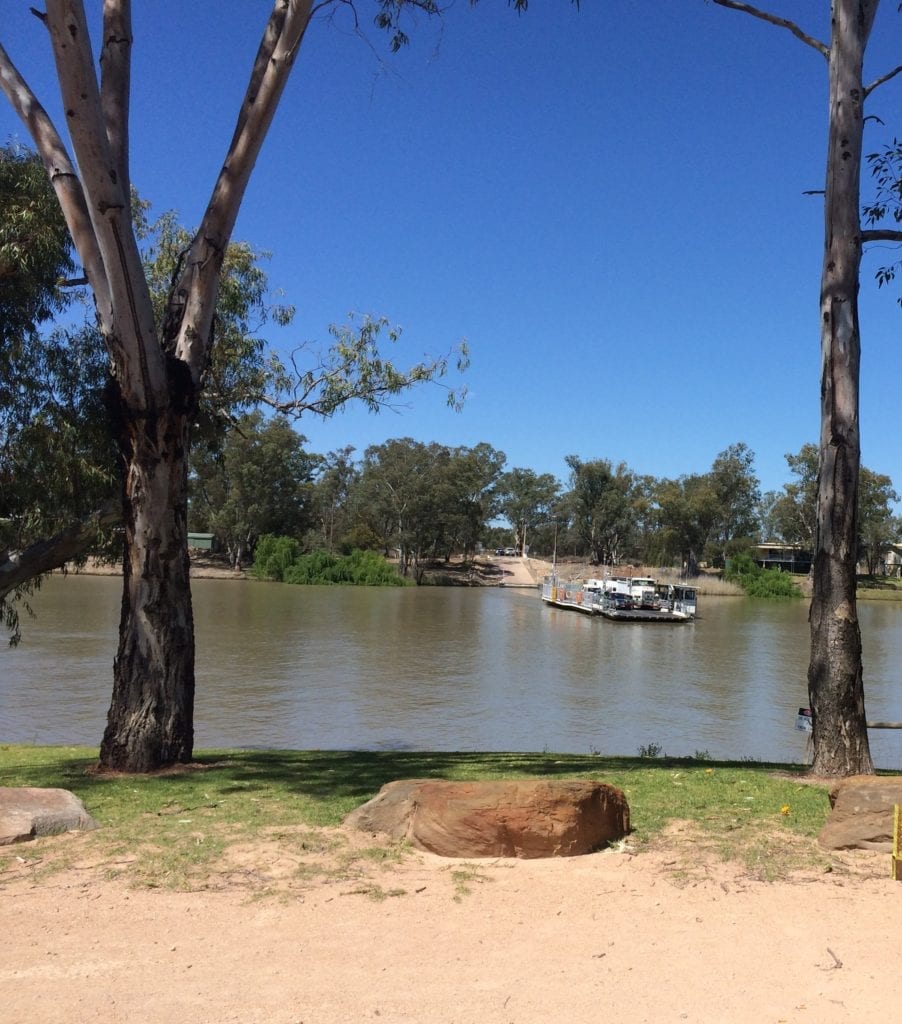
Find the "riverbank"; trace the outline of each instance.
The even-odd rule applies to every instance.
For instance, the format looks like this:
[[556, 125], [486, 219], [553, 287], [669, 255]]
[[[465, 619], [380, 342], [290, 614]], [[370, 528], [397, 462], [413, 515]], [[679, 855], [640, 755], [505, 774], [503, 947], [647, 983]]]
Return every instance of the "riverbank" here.
[[[204, 551], [192, 551], [190, 557], [190, 574], [192, 578], [247, 580], [248, 576], [247, 570], [233, 570], [226, 556]], [[83, 566], [69, 566], [66, 571], [75, 575], [112, 576], [122, 576], [122, 569], [120, 563], [103, 561], [95, 558], [88, 558]]]
[[[521, 588], [540, 585], [543, 578], [553, 571], [552, 561], [530, 557], [484, 556], [464, 565], [458, 560], [430, 564], [425, 571], [426, 582], [432, 585], [473, 586], [491, 586], [502, 585]], [[242, 580], [252, 579], [246, 569], [234, 570], [224, 555], [194, 550], [191, 554], [191, 578]], [[859, 577], [857, 596], [859, 600], [880, 601], [902, 601], [902, 579], [874, 577]], [[723, 580], [717, 573], [704, 571], [693, 580], [701, 596], [745, 596], [739, 585]], [[600, 569], [582, 560], [560, 560], [556, 567], [559, 576], [566, 581], [579, 581], [596, 576]], [[89, 559], [84, 566], [67, 570], [77, 574], [111, 576], [122, 575], [118, 564]], [[629, 567], [630, 574], [636, 576], [650, 576], [662, 582], [685, 582], [676, 571], [647, 566]], [[811, 598], [811, 580], [809, 575], [799, 575], [792, 578], [804, 598]]]
[[[791, 824], [803, 807], [826, 798], [794, 777], [773, 776], [765, 766], [569, 759], [604, 774], [622, 771], [639, 833], [611, 850], [583, 857], [533, 861], [444, 859], [388, 843], [309, 816], [337, 795], [350, 806], [361, 801], [386, 773], [460, 770], [465, 761], [517, 756], [258, 752], [221, 752], [173, 775], [119, 779], [75, 774], [79, 752], [43, 750], [44, 768], [26, 768], [30, 748], [0, 749], [2, 782], [21, 777], [81, 789], [104, 829], [0, 849], [0, 894], [7, 910], [0, 987], [4, 1019], [60, 1024], [153, 1019], [154, 1024], [336, 1024], [371, 1019], [393, 1024], [530, 1024], [542, 1020], [594, 1024], [600, 1012], [627, 1020], [747, 1024], [835, 1024], [893, 1015], [902, 963], [902, 901], [886, 870], [886, 854], [821, 854]], [[678, 817], [643, 841], [650, 805], [639, 791], [643, 774], [671, 807], [694, 807], [695, 823]], [[724, 854], [769, 837], [779, 842], [764, 848], [793, 854], [796, 866], [777, 881], [763, 881], [771, 857], [724, 860]], [[527, 754], [520, 768], [559, 770], [559, 757]], [[735, 821], [709, 822], [732, 802]], [[697, 787], [709, 787], [708, 800], [699, 800]], [[749, 832], [752, 811], [760, 824]]]

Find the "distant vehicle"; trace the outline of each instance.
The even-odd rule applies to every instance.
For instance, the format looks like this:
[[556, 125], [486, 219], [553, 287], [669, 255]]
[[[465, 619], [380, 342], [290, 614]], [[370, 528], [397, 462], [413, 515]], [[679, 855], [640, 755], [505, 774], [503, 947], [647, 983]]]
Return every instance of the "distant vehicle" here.
[[495, 550], [495, 556], [501, 556], [512, 557], [518, 554], [517, 550], [514, 548], [499, 548]]

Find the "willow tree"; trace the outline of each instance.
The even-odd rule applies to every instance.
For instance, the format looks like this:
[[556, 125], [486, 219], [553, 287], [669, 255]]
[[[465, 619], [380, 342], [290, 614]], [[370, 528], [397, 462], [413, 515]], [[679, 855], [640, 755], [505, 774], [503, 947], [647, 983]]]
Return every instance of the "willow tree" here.
[[900, 240], [900, 232], [875, 229], [863, 233], [860, 221], [860, 178], [863, 154], [864, 105], [872, 91], [902, 71], [898, 66], [866, 86], [863, 75], [864, 58], [880, 0], [834, 0], [830, 5], [830, 42], [822, 42], [791, 21], [734, 0], [715, 0], [719, 5], [741, 11], [791, 32], [796, 38], [819, 53], [827, 62], [829, 115], [824, 202], [825, 236], [820, 297], [821, 378], [821, 425], [819, 446], [817, 511], [810, 624], [809, 698], [813, 714], [813, 774], [831, 776], [873, 773], [866, 723], [859, 624], [856, 605], [857, 519], [860, 466], [859, 404], [860, 337], [858, 299], [862, 246], [865, 241]]
[[[121, 472], [124, 588], [111, 705], [101, 749], [101, 766], [128, 771], [145, 771], [191, 758], [193, 746], [194, 636], [187, 553], [187, 460], [193, 419], [214, 342], [214, 313], [220, 272], [242, 199], [315, 8], [311, 0], [276, 0], [263, 32], [233, 134], [201, 222], [172, 281], [159, 328], [134, 229], [130, 204], [129, 109], [132, 36], [130, 0], [104, 0], [98, 71], [81, 0], [46, 0], [46, 13], [37, 13], [49, 34], [71, 150], [5, 49], [0, 45], [0, 86], [28, 130], [49, 175], [96, 305], [97, 317], [113, 379], [112, 404]], [[433, 14], [434, 0], [377, 0], [377, 24], [390, 32], [394, 49], [405, 40], [398, 18], [409, 5]], [[379, 374], [388, 368], [387, 391], [437, 375], [443, 364], [420, 365], [406, 376], [377, 360], [368, 378], [379, 386]], [[302, 408], [310, 392], [302, 380], [295, 408]]]

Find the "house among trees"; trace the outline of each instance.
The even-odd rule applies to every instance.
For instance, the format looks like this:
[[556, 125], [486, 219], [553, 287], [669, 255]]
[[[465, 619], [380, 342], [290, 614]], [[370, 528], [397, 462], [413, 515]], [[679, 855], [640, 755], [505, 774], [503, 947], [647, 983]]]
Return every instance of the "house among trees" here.
[[889, 545], [887, 549], [883, 554], [882, 560], [878, 568], [877, 575], [893, 577], [902, 577], [902, 544], [898, 543], [894, 543]]
[[810, 572], [812, 560], [812, 553], [799, 544], [787, 544], [773, 541], [756, 545], [755, 561], [761, 567], [767, 569], [779, 569], [783, 571], [800, 574], [806, 574]]

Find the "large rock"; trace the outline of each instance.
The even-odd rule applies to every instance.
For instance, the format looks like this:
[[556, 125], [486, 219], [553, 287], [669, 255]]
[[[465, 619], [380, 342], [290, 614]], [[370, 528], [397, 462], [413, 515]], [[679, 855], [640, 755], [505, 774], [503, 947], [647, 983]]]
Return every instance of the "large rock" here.
[[89, 814], [80, 799], [70, 792], [62, 789], [22, 787], [0, 787], [0, 846], [30, 840], [37, 837], [57, 834], [75, 829], [86, 830], [97, 828], [98, 824]]
[[349, 826], [409, 841], [417, 848], [449, 857], [505, 857], [536, 858], [587, 854], [625, 836], [630, 830], [629, 807], [622, 791], [604, 783], [576, 780], [516, 780], [465, 782], [430, 780], [399, 780], [383, 786], [377, 796], [351, 813], [344, 822]]
[[828, 849], [865, 849], [891, 852], [894, 811], [895, 804], [902, 804], [902, 777], [856, 776], [840, 781], [830, 794], [831, 812], [818, 838], [819, 844]]

